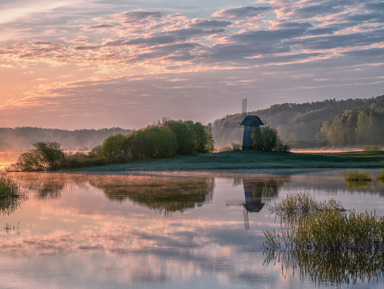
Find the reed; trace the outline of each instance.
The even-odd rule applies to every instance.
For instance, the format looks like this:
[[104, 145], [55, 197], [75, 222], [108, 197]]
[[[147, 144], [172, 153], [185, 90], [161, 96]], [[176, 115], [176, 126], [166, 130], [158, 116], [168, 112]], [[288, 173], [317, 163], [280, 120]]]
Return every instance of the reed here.
[[384, 181], [384, 171], [383, 171], [379, 174], [378, 178], [380, 181]]
[[352, 172], [348, 172], [346, 175], [346, 181], [371, 181], [372, 179], [367, 173], [360, 171], [356, 171]]
[[19, 207], [22, 200], [27, 198], [24, 192], [20, 191], [20, 189], [16, 182], [15, 182], [4, 173], [0, 175], [0, 215], [5, 214], [9, 215], [11, 213], [17, 208]]
[[18, 185], [11, 179], [8, 177], [3, 173], [4, 174], [0, 174], [0, 201], [9, 198], [16, 198], [20, 195], [18, 194], [19, 190]]
[[294, 272], [295, 268], [299, 267], [301, 276], [309, 275], [314, 280], [318, 282], [328, 281], [337, 284], [355, 282], [359, 279], [364, 281], [379, 277], [384, 271], [383, 261], [384, 253], [384, 217], [377, 216], [375, 212], [356, 213], [354, 210], [346, 211], [335, 201], [320, 202], [305, 194], [289, 195], [279, 203], [272, 206], [271, 210], [281, 217], [281, 227], [279, 231], [263, 231], [266, 239], [263, 245], [267, 256], [265, 263], [280, 261], [285, 270], [290, 269]]
[[375, 212], [356, 213], [355, 211], [346, 212], [340, 204], [334, 200], [321, 202], [315, 200], [307, 194], [300, 194], [296, 195], [289, 195], [279, 203], [272, 206], [271, 211], [281, 218], [282, 227], [279, 233], [263, 232], [267, 239], [264, 244], [267, 249], [298, 250], [319, 250], [325, 252], [330, 252], [354, 250], [361, 252], [374, 250], [384, 252], [384, 217], [378, 217]]

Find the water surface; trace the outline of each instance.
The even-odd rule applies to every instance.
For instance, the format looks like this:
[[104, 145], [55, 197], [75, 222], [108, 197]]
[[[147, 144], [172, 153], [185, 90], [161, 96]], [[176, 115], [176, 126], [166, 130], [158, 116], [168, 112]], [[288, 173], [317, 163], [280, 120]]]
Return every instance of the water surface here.
[[[16, 173], [11, 175], [26, 191], [28, 198], [11, 211], [3, 211], [0, 217], [0, 272], [1, 288], [198, 288], [308, 288], [348, 287], [359, 288], [383, 288], [384, 280], [380, 271], [372, 275], [370, 280], [363, 274], [364, 282], [359, 279], [355, 284], [353, 278], [346, 279], [339, 284], [332, 284], [327, 276], [317, 279], [296, 268], [287, 267], [276, 258], [271, 260], [264, 252], [262, 245], [265, 239], [262, 230], [279, 229], [279, 223], [268, 209], [269, 205], [290, 193], [305, 192], [312, 194], [319, 200], [333, 198], [340, 201], [346, 209], [355, 209], [359, 212], [375, 210], [378, 216], [384, 216], [384, 185], [377, 180], [364, 184], [349, 184], [344, 181], [345, 170], [325, 170], [299, 171], [279, 170], [279, 171], [218, 174], [220, 173], [149, 173], [141, 175], [77, 174], [47, 173]], [[378, 175], [379, 170], [365, 170], [373, 176]]]

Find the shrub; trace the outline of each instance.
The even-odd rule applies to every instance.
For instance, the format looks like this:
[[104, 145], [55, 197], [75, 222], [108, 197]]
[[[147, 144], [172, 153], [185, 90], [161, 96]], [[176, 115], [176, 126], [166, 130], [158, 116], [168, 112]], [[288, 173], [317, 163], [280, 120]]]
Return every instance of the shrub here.
[[253, 130], [251, 136], [253, 140], [253, 146], [255, 150], [265, 151], [269, 152], [274, 151], [285, 152], [289, 152], [290, 149], [289, 145], [284, 144], [283, 142], [278, 136], [277, 130], [273, 128], [268, 127], [264, 127], [262, 128]]
[[58, 168], [61, 164], [65, 157], [64, 152], [60, 148], [60, 144], [56, 142], [38, 142], [34, 144], [33, 143], [34, 149], [28, 151], [20, 155], [16, 164], [16, 169], [23, 171], [32, 171], [53, 170]]

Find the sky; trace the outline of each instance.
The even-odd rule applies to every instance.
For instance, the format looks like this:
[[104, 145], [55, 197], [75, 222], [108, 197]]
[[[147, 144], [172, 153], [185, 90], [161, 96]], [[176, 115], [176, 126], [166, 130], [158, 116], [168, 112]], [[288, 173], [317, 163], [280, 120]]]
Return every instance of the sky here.
[[0, 127], [36, 126], [47, 128], [74, 129], [116, 127], [139, 129], [165, 117], [202, 122], [206, 124], [226, 115], [241, 112], [242, 99], [247, 98], [249, 111], [267, 108], [271, 105], [288, 102], [299, 103], [329, 99], [366, 98], [384, 95], [384, 3], [380, 0], [259, 0], [253, 1], [203, 0], [136, 0], [0, 0]]

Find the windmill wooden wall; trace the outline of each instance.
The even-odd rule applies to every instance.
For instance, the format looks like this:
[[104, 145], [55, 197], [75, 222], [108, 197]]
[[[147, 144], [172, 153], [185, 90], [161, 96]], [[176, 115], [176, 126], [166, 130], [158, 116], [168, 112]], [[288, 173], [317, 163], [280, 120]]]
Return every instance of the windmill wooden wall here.
[[243, 142], [242, 149], [245, 150], [249, 150], [253, 149], [253, 140], [251, 137], [252, 131], [255, 129], [260, 129], [260, 125], [265, 125], [263, 123], [258, 116], [254, 115], [247, 115], [241, 123], [244, 127], [243, 138]]

